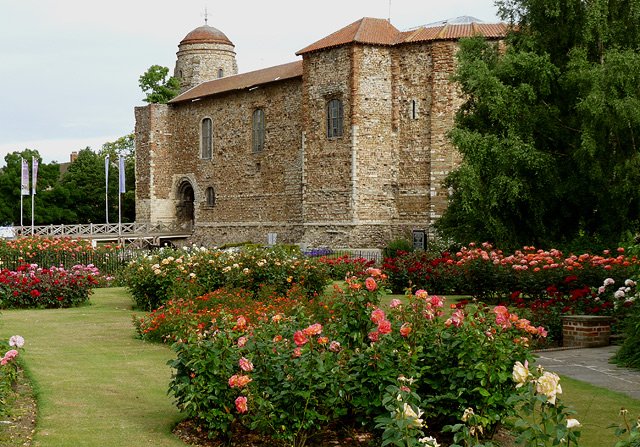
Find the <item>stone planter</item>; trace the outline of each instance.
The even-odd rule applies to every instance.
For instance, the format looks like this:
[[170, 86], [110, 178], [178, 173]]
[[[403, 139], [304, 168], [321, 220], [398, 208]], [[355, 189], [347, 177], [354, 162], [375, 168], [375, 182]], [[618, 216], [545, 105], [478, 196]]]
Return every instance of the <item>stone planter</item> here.
[[605, 316], [577, 315], [570, 315], [566, 316], [562, 316], [563, 332], [563, 347], [601, 347], [610, 345], [609, 339], [611, 331], [610, 327], [611, 317]]

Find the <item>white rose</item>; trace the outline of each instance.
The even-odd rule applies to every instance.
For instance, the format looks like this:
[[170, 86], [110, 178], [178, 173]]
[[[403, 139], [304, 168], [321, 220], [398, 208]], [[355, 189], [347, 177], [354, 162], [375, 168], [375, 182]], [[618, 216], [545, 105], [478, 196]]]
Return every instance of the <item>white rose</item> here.
[[567, 421], [567, 428], [570, 429], [577, 428], [581, 426], [580, 422], [576, 419], [572, 418], [568, 418]]
[[539, 394], [543, 394], [547, 396], [547, 400], [550, 404], [555, 405], [556, 399], [557, 394], [561, 394], [562, 392], [561, 386], [559, 384], [560, 379], [558, 375], [554, 373], [545, 371], [536, 381], [536, 390]]
[[525, 361], [524, 366], [521, 362], [517, 361], [514, 365], [512, 375], [513, 380], [516, 382], [516, 389], [522, 386], [526, 383], [528, 378], [529, 378], [530, 374], [528, 367], [528, 361]]

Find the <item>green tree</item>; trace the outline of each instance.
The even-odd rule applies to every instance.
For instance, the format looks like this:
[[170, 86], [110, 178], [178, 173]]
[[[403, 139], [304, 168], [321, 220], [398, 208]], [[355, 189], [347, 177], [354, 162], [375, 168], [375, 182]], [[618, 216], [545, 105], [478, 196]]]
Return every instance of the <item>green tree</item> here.
[[152, 65], [139, 79], [139, 85], [146, 95], [145, 102], [152, 103], [166, 103], [173, 98], [178, 95], [180, 87], [180, 83], [178, 79], [174, 77], [168, 77], [169, 69], [158, 65]]
[[502, 17], [518, 25], [508, 38], [506, 51], [479, 39], [463, 41], [458, 56], [459, 68], [455, 77], [467, 99], [457, 115], [451, 139], [464, 158], [461, 165], [446, 181], [453, 191], [449, 207], [437, 226], [442, 232], [459, 240], [490, 240], [504, 246], [531, 244], [564, 244], [581, 240], [606, 244], [616, 244], [626, 232], [635, 231], [640, 217], [640, 156], [636, 141], [640, 132], [640, 19], [640, 0], [503, 0], [497, 2]]
[[118, 221], [118, 203], [119, 183], [118, 158], [121, 154], [125, 160], [125, 186], [126, 192], [121, 196], [122, 218], [122, 222], [131, 222], [135, 221], [135, 145], [134, 134], [132, 133], [119, 138], [116, 141], [104, 143], [98, 155], [103, 159], [108, 155], [111, 163], [109, 174], [109, 222], [113, 223]]
[[[21, 159], [27, 160], [29, 165], [29, 177], [31, 182], [32, 172], [32, 158], [35, 157], [39, 162], [37, 185], [37, 191], [35, 199], [35, 211], [34, 224], [39, 225], [53, 223], [57, 223], [70, 214], [65, 210], [66, 202], [64, 191], [59, 188], [60, 167], [57, 163], [47, 164], [43, 163], [38, 151], [27, 149], [20, 152], [16, 151], [5, 155], [5, 166], [0, 171], [0, 225], [20, 225], [20, 195], [21, 173]], [[26, 226], [31, 224], [31, 196], [23, 196], [23, 222]]]

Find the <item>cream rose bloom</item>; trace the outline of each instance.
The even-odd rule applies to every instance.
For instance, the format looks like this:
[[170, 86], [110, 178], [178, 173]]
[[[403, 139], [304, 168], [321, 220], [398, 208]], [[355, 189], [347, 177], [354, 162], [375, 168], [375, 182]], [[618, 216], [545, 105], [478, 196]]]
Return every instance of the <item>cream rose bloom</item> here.
[[547, 400], [550, 404], [555, 405], [556, 399], [557, 394], [561, 394], [562, 390], [559, 383], [560, 379], [558, 375], [554, 373], [545, 371], [536, 381], [536, 390], [539, 394], [543, 394], [547, 396]]
[[568, 418], [567, 421], [567, 428], [570, 429], [577, 428], [581, 426], [580, 422], [577, 419], [573, 418]]
[[517, 361], [514, 365], [512, 375], [513, 381], [516, 382], [516, 388], [522, 387], [527, 381], [530, 375], [528, 364], [526, 360], [524, 366], [521, 362]]

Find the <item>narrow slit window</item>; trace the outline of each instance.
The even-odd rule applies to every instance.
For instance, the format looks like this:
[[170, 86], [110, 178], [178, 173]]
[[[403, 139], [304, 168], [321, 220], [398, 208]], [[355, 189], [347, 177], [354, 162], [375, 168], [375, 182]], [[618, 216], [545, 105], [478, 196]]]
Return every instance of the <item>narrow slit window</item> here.
[[203, 118], [201, 125], [201, 159], [212, 159], [212, 122], [211, 118]]
[[253, 121], [252, 125], [253, 135], [253, 153], [261, 152], [264, 148], [265, 138], [265, 115], [263, 109], [256, 109], [253, 113]]
[[417, 102], [416, 100], [412, 100], [411, 103], [411, 114], [413, 120], [417, 119]]
[[208, 187], [206, 190], [206, 205], [210, 207], [216, 206], [215, 205], [215, 192], [213, 187]]
[[341, 100], [337, 99], [331, 99], [327, 104], [327, 138], [335, 138], [343, 136], [343, 105]]

